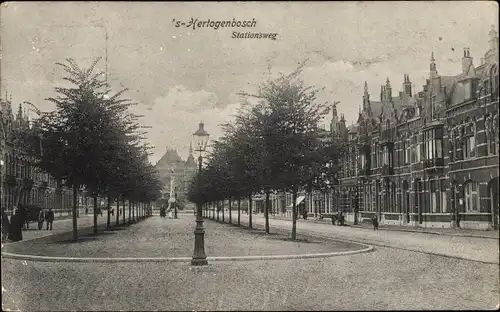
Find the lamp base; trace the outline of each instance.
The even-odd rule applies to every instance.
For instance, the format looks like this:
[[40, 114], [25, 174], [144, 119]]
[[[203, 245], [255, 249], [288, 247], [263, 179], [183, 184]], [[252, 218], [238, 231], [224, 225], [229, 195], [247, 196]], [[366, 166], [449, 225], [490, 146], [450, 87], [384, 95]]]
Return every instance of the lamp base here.
[[[203, 220], [200, 215], [197, 215], [196, 221], [197, 225], [194, 232], [195, 236], [195, 243], [194, 250], [192, 258], [191, 265], [198, 266], [207, 265], [208, 263], [206, 256], [204, 245], [204, 236], [205, 232], [203, 226]], [[198, 211], [201, 212], [201, 210]]]
[[191, 265], [194, 266], [203, 266], [208, 265], [208, 262], [206, 258], [204, 259], [200, 258], [202, 259], [197, 259], [193, 258], [191, 261]]

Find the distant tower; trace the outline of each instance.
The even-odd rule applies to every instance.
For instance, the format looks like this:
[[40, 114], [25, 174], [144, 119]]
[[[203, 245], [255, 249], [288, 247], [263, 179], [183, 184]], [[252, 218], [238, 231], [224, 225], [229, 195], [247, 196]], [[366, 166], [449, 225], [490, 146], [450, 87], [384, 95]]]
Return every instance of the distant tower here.
[[405, 74], [404, 77], [403, 87], [404, 93], [405, 94], [410, 97], [412, 96], [412, 85], [408, 74]]
[[369, 102], [369, 96], [367, 81], [365, 81], [364, 86], [363, 103], [362, 111], [365, 112], [369, 111], [368, 110]]
[[386, 84], [385, 88], [386, 96], [385, 100], [388, 102], [390, 102], [392, 99], [392, 90], [389, 78], [387, 76]]
[[438, 76], [437, 67], [435, 61], [434, 54], [432, 51], [431, 55], [430, 66], [430, 77], [433, 78], [434, 78]]
[[340, 130], [340, 125], [337, 113], [337, 109], [336, 107], [339, 102], [335, 102], [334, 100], [334, 103], [332, 105], [332, 119], [330, 125], [330, 130], [332, 134], [338, 134]]

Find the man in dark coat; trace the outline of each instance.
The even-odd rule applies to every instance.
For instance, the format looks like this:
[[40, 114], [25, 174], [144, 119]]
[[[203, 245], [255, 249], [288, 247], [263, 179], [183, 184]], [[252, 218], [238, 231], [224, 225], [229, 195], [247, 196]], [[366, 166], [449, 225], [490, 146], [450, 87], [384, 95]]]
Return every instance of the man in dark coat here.
[[52, 230], [52, 227], [54, 219], [54, 213], [50, 207], [46, 214], [45, 218], [47, 225], [46, 231], [47, 230]]
[[373, 224], [374, 230], [378, 230], [378, 219], [376, 215], [372, 218], [372, 222]]
[[2, 229], [2, 238], [5, 238], [9, 236], [9, 232], [10, 222], [7, 214], [6, 211], [2, 211], [2, 221], [1, 225]]
[[15, 210], [14, 215], [11, 217], [9, 230], [9, 239], [12, 241], [18, 241], [22, 240], [22, 232], [23, 222], [21, 218], [20, 214], [18, 210]]

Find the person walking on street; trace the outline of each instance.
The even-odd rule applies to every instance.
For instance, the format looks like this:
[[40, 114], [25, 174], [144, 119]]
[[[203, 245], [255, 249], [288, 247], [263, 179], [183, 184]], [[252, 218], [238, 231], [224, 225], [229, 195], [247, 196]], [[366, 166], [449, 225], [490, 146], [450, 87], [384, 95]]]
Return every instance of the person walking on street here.
[[49, 227], [51, 231], [54, 219], [54, 213], [50, 207], [46, 214], [45, 218], [47, 223], [47, 228], [45, 229], [49, 230]]
[[8, 235], [9, 240], [14, 241], [18, 241], [22, 240], [22, 230], [23, 224], [19, 210], [16, 209], [13, 216], [11, 217], [9, 230], [9, 237]]
[[372, 218], [372, 222], [373, 224], [374, 230], [378, 230], [378, 220], [376, 215]]
[[43, 226], [44, 218], [44, 212], [41, 208], [38, 214], [38, 230], [41, 230]]
[[4, 240], [8, 237], [10, 232], [9, 233], [10, 223], [9, 218], [6, 212], [7, 211], [2, 211], [2, 221], [1, 225], [2, 235], [2, 240]]

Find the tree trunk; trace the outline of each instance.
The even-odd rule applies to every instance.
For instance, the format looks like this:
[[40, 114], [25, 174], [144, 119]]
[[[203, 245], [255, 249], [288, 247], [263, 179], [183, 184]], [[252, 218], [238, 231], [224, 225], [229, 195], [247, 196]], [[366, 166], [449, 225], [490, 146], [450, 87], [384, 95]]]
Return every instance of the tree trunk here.
[[249, 218], [248, 227], [251, 228], [252, 228], [252, 194], [249, 194], [248, 201], [249, 199], [248, 208]]
[[110, 216], [111, 204], [111, 198], [108, 194], [107, 212], [107, 223], [106, 228], [109, 229], [110, 229], [111, 215]]
[[131, 221], [131, 206], [132, 208], [131, 203], [131, 202], [129, 199], [128, 203], [128, 207], [129, 205], [128, 210], [128, 223], [131, 223], [132, 219]]
[[120, 212], [119, 214], [120, 208], [119, 201], [119, 197], [117, 197], [116, 202], [117, 200], [116, 205], [116, 226], [120, 225], [119, 224], [119, 218]]
[[135, 223], [136, 219], [135, 216], [136, 218], [135, 208], [136, 210], [136, 202], [134, 201], [132, 201], [132, 223]]
[[93, 196], [94, 204], [94, 212], [93, 216], [94, 226], [94, 234], [96, 235], [98, 232], [97, 222], [98, 206], [97, 196], [95, 195]]
[[232, 224], [232, 200], [230, 197], [229, 202], [229, 223]]
[[238, 217], [237, 224], [240, 225], [241, 225], [240, 221], [241, 213], [241, 199], [238, 199], [238, 209], [237, 207], [238, 213]]
[[73, 210], [72, 217], [72, 227], [73, 241], [77, 241], [78, 237], [77, 232], [77, 192], [77, 186], [75, 185], [73, 185], [73, 203], [72, 212]]
[[122, 215], [123, 225], [125, 225], [126, 221], [125, 214], [126, 202], [125, 198], [122, 198]]
[[219, 210], [220, 204], [218, 200], [216, 203], [216, 221], [219, 221], [219, 216], [220, 212]]
[[266, 191], [266, 201], [264, 210], [265, 218], [265, 231], [268, 235], [270, 233], [269, 224], [269, 213], [270, 195], [270, 191]]
[[225, 220], [225, 200], [222, 200], [221, 207], [222, 217], [222, 221], [224, 224]]
[[297, 214], [297, 208], [296, 204], [297, 194], [297, 190], [294, 189], [292, 193], [293, 194], [292, 197], [293, 202], [292, 205], [292, 229], [291, 238], [292, 240], [296, 240], [296, 232]]

